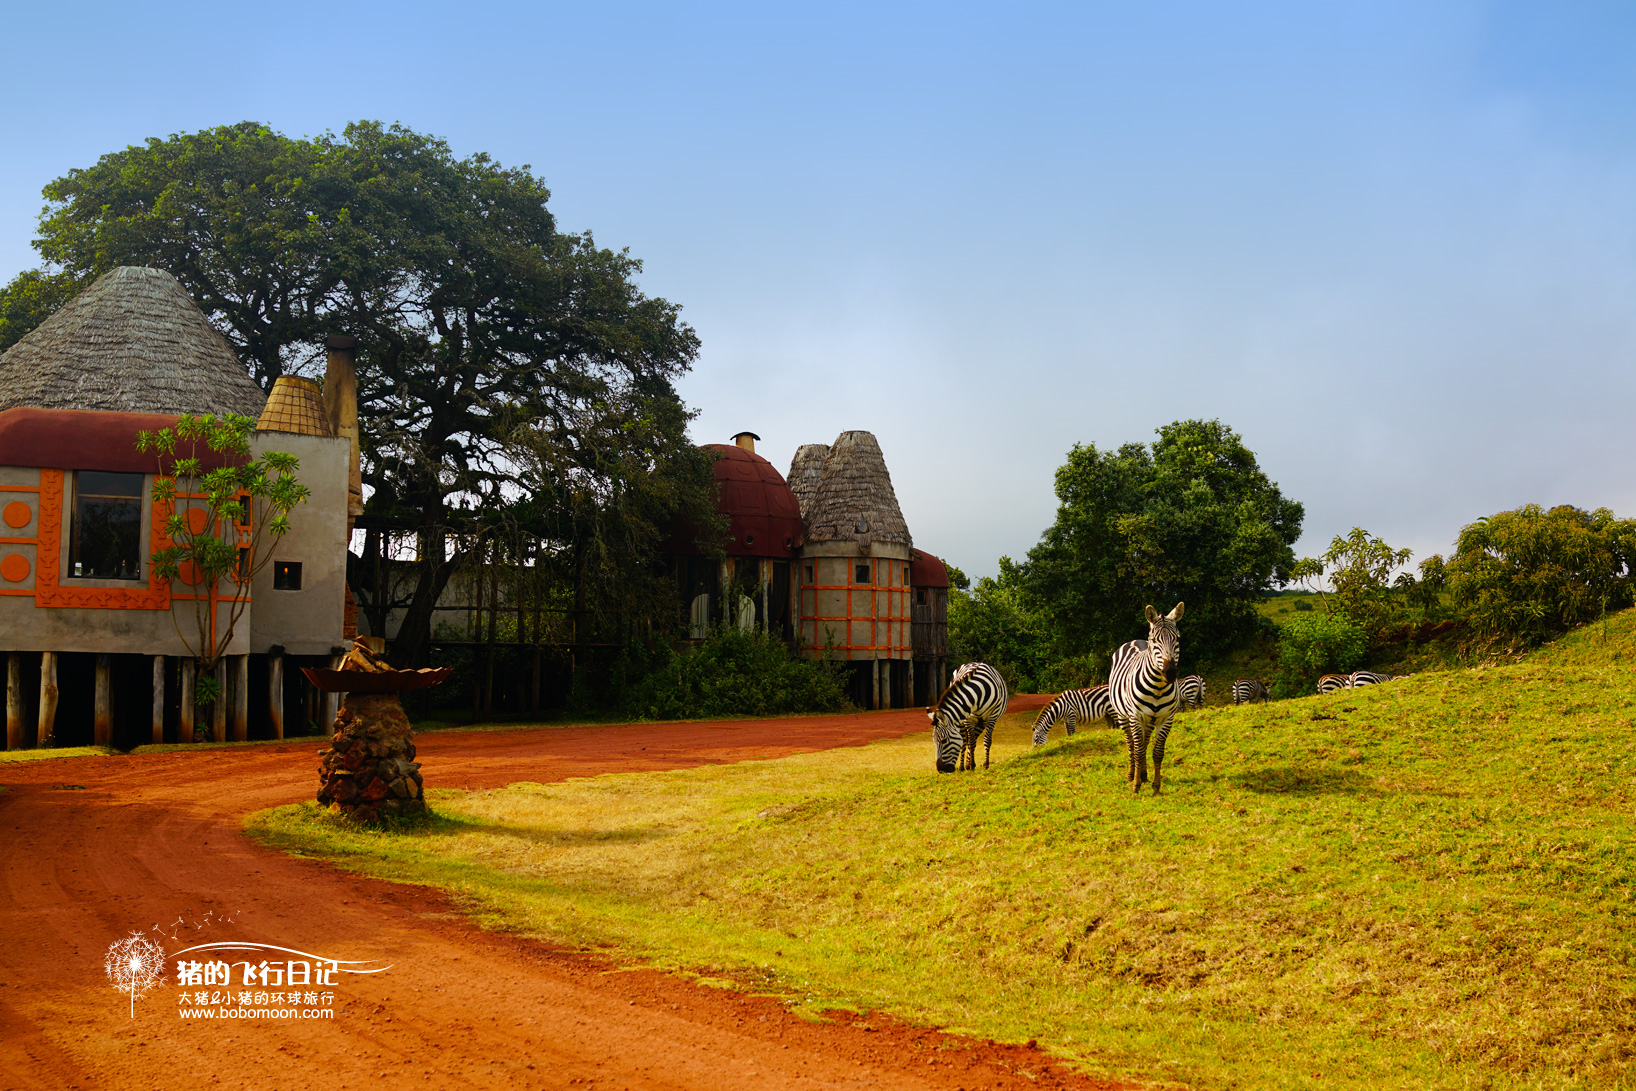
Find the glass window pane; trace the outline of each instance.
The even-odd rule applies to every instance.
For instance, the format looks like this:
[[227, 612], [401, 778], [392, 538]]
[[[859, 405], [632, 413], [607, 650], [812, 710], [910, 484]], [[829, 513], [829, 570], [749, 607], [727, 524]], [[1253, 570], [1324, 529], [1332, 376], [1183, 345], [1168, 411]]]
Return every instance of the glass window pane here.
[[139, 579], [141, 575], [142, 475], [85, 471], [76, 472], [73, 512], [70, 533], [70, 576], [107, 579]]

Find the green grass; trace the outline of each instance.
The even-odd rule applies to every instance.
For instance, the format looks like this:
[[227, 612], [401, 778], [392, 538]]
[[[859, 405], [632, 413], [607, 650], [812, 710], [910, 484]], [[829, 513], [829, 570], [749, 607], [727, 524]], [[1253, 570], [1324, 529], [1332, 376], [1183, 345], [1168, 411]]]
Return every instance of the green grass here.
[[1123, 789], [1118, 739], [1100, 728], [1028, 753], [1026, 715], [1006, 718], [994, 770], [955, 776], [932, 774], [929, 736], [774, 761], [471, 792], [432, 791], [437, 817], [422, 827], [387, 833], [356, 829], [303, 805], [256, 815], [248, 828], [271, 845], [335, 858], [342, 866], [452, 890], [486, 926], [611, 949], [617, 955], [736, 979], [808, 1006], [869, 1006], [999, 1039], [1033, 1039], [1095, 1074], [1214, 1087], [1610, 1087], [1636, 1084], [1636, 938], [1633, 934], [1636, 613], [1624, 613], [1512, 665], [1437, 673], [1329, 697], [1184, 714], [1172, 735], [1164, 796], [1133, 798]]
[[0, 751], [0, 764], [9, 763], [93, 756], [108, 756], [118, 752], [110, 748], [97, 746], [27, 749], [8, 751]]

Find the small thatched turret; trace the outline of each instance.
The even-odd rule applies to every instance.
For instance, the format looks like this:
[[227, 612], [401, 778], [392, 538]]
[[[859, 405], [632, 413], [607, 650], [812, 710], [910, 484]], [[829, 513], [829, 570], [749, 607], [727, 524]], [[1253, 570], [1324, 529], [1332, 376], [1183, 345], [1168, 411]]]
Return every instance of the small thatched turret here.
[[172, 414], [235, 413], [255, 418], [263, 407], [265, 396], [229, 346], [171, 274], [154, 268], [123, 266], [106, 273], [0, 356], [0, 410], [22, 407]]
[[798, 448], [793, 458], [787, 481], [797, 500], [804, 518], [818, 489], [822, 476], [823, 461], [829, 452], [829, 446], [825, 444], [805, 444]]
[[867, 431], [844, 431], [827, 452], [822, 467], [819, 485], [809, 505], [803, 505], [808, 543], [847, 541], [856, 543], [862, 552], [868, 553], [873, 543], [892, 543], [906, 548], [913, 544], [897, 501], [883, 455], [875, 437]]

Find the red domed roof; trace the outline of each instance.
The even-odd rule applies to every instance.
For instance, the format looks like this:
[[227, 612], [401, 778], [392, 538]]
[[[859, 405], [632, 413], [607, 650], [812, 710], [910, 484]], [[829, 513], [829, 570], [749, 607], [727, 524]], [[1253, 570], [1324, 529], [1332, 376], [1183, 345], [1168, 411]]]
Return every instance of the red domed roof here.
[[748, 450], [729, 444], [708, 444], [703, 447], [719, 455], [713, 467], [718, 486], [717, 510], [729, 519], [729, 540], [724, 548], [729, 555], [781, 558], [793, 558], [803, 533], [802, 519], [796, 498], [783, 477], [766, 459]]
[[942, 588], [950, 586], [945, 565], [936, 557], [918, 549], [911, 550], [910, 583], [912, 587]]

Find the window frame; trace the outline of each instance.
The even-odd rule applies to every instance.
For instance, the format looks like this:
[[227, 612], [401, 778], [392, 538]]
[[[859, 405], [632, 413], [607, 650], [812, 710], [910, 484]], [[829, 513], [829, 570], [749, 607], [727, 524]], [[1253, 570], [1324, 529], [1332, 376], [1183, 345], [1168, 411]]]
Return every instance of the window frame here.
[[[82, 470], [64, 470], [62, 524], [64, 531], [59, 547], [59, 586], [125, 589], [146, 589], [149, 580], [151, 560], [145, 547], [151, 541], [151, 475], [120, 471]], [[117, 497], [135, 502], [138, 512], [135, 560], [135, 575], [127, 577], [83, 576], [74, 573], [78, 533], [80, 529], [79, 512], [82, 473], [102, 473], [139, 478], [138, 493], [132, 497]], [[85, 495], [100, 496], [105, 494], [92, 493]]]

